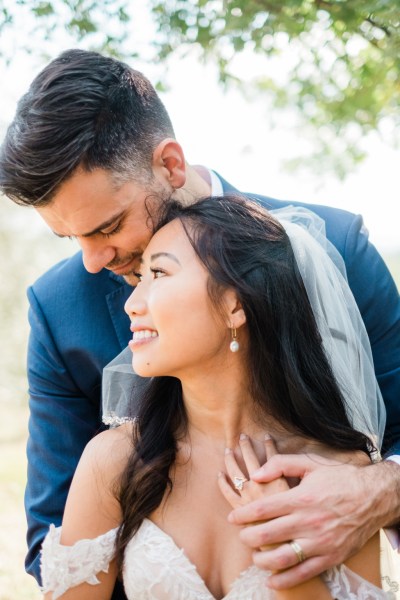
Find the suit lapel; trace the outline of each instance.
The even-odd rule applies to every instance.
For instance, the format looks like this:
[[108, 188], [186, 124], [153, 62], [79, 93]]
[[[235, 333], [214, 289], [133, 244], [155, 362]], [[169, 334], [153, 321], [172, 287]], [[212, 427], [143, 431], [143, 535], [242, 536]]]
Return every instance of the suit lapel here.
[[126, 347], [131, 336], [129, 327], [130, 325], [130, 320], [124, 310], [124, 305], [127, 299], [134, 289], [126, 283], [123, 278], [111, 272], [109, 273], [110, 278], [119, 284], [118, 287], [106, 295], [106, 300], [112, 322], [122, 351]]

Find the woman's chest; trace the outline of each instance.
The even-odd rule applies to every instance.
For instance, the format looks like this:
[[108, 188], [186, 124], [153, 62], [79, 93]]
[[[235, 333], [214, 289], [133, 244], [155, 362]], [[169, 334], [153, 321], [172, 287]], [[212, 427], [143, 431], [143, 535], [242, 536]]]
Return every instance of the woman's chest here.
[[199, 575], [215, 598], [221, 598], [227, 594], [233, 581], [252, 564], [251, 553], [247, 547], [242, 544], [239, 538], [239, 528], [229, 523], [227, 518], [231, 509], [221, 493], [217, 483], [218, 473], [222, 466], [217, 462], [203, 469], [186, 466], [184, 469], [174, 469], [172, 491], [164, 499], [160, 507], [150, 515], [150, 519], [164, 532], [172, 538], [177, 547], [183, 549], [186, 556], [196, 568]]

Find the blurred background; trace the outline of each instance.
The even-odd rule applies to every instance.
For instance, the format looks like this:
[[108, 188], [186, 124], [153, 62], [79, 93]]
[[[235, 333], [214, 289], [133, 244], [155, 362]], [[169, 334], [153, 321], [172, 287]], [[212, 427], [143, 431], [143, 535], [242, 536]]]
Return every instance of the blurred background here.
[[[145, 74], [156, 85], [172, 119], [178, 139], [189, 163], [208, 165], [241, 190], [312, 203], [327, 204], [362, 214], [373, 242], [385, 258], [399, 286], [400, 282], [400, 237], [398, 233], [398, 199], [400, 67], [400, 10], [398, 3], [381, 0], [316, 1], [310, 0], [265, 1], [231, 0], [131, 0], [58, 0], [48, 1], [0, 0], [0, 71], [1, 85], [0, 138], [12, 119], [17, 101], [41, 67], [68, 47], [91, 48], [123, 59]], [[28, 331], [25, 288], [51, 265], [78, 250], [74, 242], [59, 239], [49, 232], [33, 210], [13, 205], [8, 199], [0, 197], [0, 307], [0, 339], [1, 347], [0, 382], [0, 600], [41, 598], [33, 580], [24, 574], [25, 526], [23, 495], [26, 473], [27, 402], [25, 360]]]

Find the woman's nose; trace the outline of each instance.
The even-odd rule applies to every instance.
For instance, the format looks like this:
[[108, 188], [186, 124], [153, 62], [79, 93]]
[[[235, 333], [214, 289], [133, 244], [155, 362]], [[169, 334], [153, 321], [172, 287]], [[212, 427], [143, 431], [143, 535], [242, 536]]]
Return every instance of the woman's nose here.
[[125, 304], [124, 309], [128, 316], [131, 317], [135, 315], [141, 315], [145, 314], [146, 310], [146, 303], [144, 299], [142, 289], [141, 291], [142, 284], [135, 288], [127, 300]]

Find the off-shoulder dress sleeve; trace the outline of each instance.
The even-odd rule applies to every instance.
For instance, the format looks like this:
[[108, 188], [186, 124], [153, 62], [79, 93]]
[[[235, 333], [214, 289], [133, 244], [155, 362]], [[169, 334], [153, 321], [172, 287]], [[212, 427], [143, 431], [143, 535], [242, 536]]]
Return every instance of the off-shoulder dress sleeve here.
[[71, 588], [84, 583], [95, 585], [100, 583], [96, 576], [99, 572], [108, 572], [109, 564], [115, 555], [115, 541], [118, 528], [113, 529], [93, 539], [83, 539], [70, 546], [60, 544], [61, 528], [51, 525], [42, 546], [41, 557], [42, 593], [52, 592], [55, 600]]
[[335, 600], [396, 600], [396, 595], [392, 592], [381, 589], [368, 582], [352, 571], [344, 565], [329, 570], [323, 574], [323, 578], [328, 587], [330, 592]]

